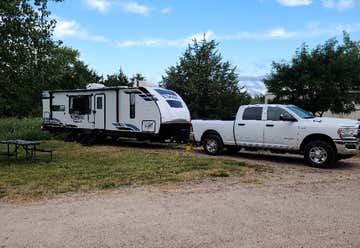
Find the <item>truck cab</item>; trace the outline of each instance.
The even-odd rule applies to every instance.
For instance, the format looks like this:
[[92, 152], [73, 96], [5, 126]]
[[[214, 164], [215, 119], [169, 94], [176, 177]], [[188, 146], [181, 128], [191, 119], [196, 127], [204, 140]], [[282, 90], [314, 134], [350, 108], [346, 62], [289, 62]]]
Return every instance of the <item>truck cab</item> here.
[[195, 141], [201, 143], [208, 154], [215, 155], [221, 153], [225, 147], [230, 151], [237, 151], [243, 148], [253, 150], [269, 150], [273, 152], [283, 152], [303, 154], [308, 162], [313, 166], [322, 167], [333, 163], [337, 160], [347, 158], [356, 155], [359, 151], [358, 132], [359, 126], [359, 122], [355, 120], [334, 118], [326, 118], [318, 117], [293, 105], [267, 104], [261, 104], [257, 105], [245, 105], [240, 107], [234, 121], [215, 121], [195, 120], [192, 122]]

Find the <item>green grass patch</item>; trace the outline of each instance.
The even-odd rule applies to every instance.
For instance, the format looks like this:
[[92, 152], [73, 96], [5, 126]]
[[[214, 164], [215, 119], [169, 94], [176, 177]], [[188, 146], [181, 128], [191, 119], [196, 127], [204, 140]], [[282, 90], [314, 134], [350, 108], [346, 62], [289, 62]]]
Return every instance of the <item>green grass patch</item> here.
[[39, 140], [46, 140], [51, 138], [51, 135], [47, 132], [41, 130], [41, 126], [42, 120], [41, 118], [25, 118], [21, 119], [17, 118], [2, 118], [0, 121], [0, 140], [13, 139]]
[[[71, 192], [87, 192], [105, 189], [117, 188], [123, 186], [157, 184], [176, 182], [184, 182], [208, 178], [221, 177], [226, 177], [233, 175], [244, 177], [250, 172], [259, 174], [258, 167], [248, 166], [245, 163], [233, 160], [228, 160], [199, 157], [190, 152], [173, 149], [166, 150], [162, 149], [134, 147], [102, 146], [84, 147], [76, 143], [67, 143], [60, 141], [46, 141], [42, 146], [55, 148], [54, 158], [53, 162], [48, 162], [48, 154], [42, 154], [38, 160], [30, 162], [20, 159], [12, 158], [8, 161], [6, 157], [0, 157], [0, 199], [11, 200], [24, 200], [51, 197], [57, 194]], [[1, 145], [0, 150], [4, 151], [5, 147]]]

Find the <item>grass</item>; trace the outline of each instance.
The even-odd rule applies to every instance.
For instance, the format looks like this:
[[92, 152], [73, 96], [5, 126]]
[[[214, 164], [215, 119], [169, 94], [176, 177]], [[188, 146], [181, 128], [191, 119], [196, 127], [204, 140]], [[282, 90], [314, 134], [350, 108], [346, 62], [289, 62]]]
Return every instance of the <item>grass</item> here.
[[[240, 161], [199, 157], [190, 152], [181, 151], [174, 149], [167, 150], [150, 147], [149, 148], [129, 146], [108, 146], [102, 145], [90, 147], [84, 147], [76, 143], [67, 143], [60, 141], [46, 141], [42, 146], [55, 148], [54, 158], [52, 162], [47, 161], [48, 154], [42, 154], [39, 160], [31, 162], [0, 157], [0, 200], [25, 200], [46, 198], [69, 192], [91, 192], [105, 189], [118, 188], [122, 186], [160, 184], [178, 182], [185, 182], [210, 178], [237, 176], [246, 180], [246, 175], [250, 174], [254, 175], [266, 171], [262, 166], [250, 166]], [[4, 145], [0, 149], [5, 150]]]
[[40, 127], [42, 122], [41, 118], [25, 118], [21, 119], [15, 118], [4, 118], [0, 120], [0, 140], [11, 139], [16, 139], [39, 140], [46, 140], [51, 138], [51, 136], [48, 132], [42, 131]]

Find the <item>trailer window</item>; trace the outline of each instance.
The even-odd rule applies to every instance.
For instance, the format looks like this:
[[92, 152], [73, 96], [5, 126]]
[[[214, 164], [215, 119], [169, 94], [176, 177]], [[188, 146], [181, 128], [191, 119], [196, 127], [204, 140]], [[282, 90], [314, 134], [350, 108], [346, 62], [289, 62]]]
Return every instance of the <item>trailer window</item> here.
[[97, 108], [96, 106], [97, 109], [102, 109], [103, 107], [103, 103], [102, 99], [104, 98], [100, 97], [97, 97], [96, 100], [96, 104]]
[[247, 108], [246, 108], [243, 114], [243, 120], [261, 120], [262, 118], [262, 107], [249, 107]]
[[65, 111], [65, 106], [63, 105], [53, 105], [52, 107], [52, 111], [56, 112], [60, 112]]
[[172, 100], [167, 100], [167, 103], [171, 106], [169, 107], [176, 108], [181, 108], [183, 107], [181, 102], [180, 101]]
[[175, 92], [169, 90], [163, 89], [155, 89], [155, 91], [156, 91], [166, 99], [171, 98], [171, 99], [173, 98], [177, 99], [178, 98]]
[[89, 95], [81, 95], [79, 96], [70, 96], [69, 100], [70, 102], [70, 114], [86, 115], [91, 113], [91, 99]]
[[130, 93], [130, 118], [133, 119], [135, 118], [135, 93]]

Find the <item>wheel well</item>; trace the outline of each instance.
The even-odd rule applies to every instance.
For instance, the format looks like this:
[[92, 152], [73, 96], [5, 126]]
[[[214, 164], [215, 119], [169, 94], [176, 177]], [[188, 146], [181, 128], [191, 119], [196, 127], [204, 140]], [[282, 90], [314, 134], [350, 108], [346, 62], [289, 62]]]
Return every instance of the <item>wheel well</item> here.
[[312, 135], [308, 135], [302, 142], [300, 146], [300, 151], [304, 151], [307, 144], [312, 141], [319, 140], [326, 142], [331, 145], [335, 152], [337, 151], [335, 144], [333, 140], [333, 139], [326, 135], [322, 134], [310, 134]]
[[220, 139], [223, 144], [223, 141], [221, 135], [216, 131], [214, 130], [208, 130], [204, 132], [201, 137], [201, 142], [203, 142], [205, 137], [206, 137], [206, 136], [211, 134], [212, 135], [217, 135]]

